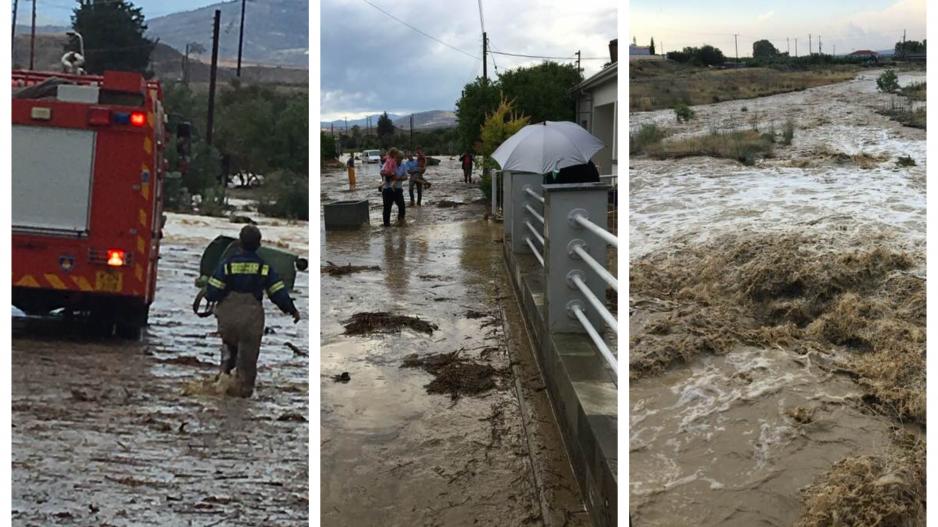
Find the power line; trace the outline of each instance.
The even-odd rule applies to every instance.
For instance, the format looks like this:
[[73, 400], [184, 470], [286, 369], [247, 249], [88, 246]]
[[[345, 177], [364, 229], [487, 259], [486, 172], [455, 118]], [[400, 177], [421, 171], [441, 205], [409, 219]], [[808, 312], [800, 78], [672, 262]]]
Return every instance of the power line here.
[[364, 2], [387, 16], [426, 37], [476, 60], [483, 60], [478, 57], [467, 52], [461, 49], [451, 45], [433, 36], [428, 34], [423, 31], [396, 17], [368, 0], [361, 0]]

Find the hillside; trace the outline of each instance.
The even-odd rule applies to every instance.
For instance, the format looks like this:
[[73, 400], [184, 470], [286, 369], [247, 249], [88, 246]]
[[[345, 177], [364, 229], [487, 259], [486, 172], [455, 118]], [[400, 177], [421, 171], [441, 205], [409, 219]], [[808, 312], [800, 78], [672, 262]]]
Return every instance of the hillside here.
[[[447, 128], [456, 126], [456, 117], [454, 112], [450, 111], [436, 110], [414, 113], [414, 130], [428, 130], [442, 128]], [[410, 125], [410, 114], [403, 115], [395, 114], [388, 114], [396, 128], [409, 129]], [[333, 124], [335, 128], [344, 130], [347, 122], [343, 119], [321, 122], [321, 129], [328, 130]], [[347, 124], [349, 128], [356, 125], [360, 127], [365, 127], [367, 118], [361, 118], [361, 119], [349, 120]], [[370, 116], [371, 122], [371, 126], [376, 126], [378, 119], [381, 114], [375, 114]]]
[[[308, 14], [309, 4], [304, 0], [266, 0], [262, 2], [248, 2], [246, 6], [243, 63], [299, 67], [308, 68]], [[147, 35], [178, 50], [184, 50], [187, 43], [199, 43], [207, 50], [201, 58], [208, 63], [210, 57], [213, 15], [216, 8], [221, 11], [221, 33], [219, 55], [221, 62], [234, 61], [237, 57], [241, 2], [233, 1], [219, 3], [193, 10], [168, 15], [147, 20], [148, 28]]]

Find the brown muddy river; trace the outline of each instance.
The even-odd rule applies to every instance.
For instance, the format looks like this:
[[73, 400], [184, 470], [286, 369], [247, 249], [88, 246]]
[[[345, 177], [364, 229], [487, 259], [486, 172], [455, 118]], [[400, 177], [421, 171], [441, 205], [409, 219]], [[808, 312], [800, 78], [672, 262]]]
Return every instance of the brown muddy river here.
[[[776, 148], [775, 155], [752, 166], [702, 156], [673, 161], [636, 157], [630, 160], [630, 258], [635, 262], [652, 255], [658, 263], [729, 241], [797, 235], [813, 241], [800, 249], [821, 259], [872, 246], [909, 255], [913, 263], [907, 271], [894, 272], [885, 280], [924, 279], [926, 208], [925, 177], [925, 131], [904, 127], [874, 112], [891, 97], [876, 92], [875, 79], [879, 72], [865, 71], [854, 81], [785, 94], [695, 107], [699, 119], [677, 125], [672, 111], [630, 113], [631, 129], [650, 122], [670, 128], [678, 136], [758, 126], [761, 131], [780, 128], [789, 117], [796, 123], [792, 146]], [[638, 375], [630, 381], [629, 512], [634, 526], [791, 526], [804, 510], [802, 491], [846, 457], [867, 455], [889, 456], [893, 448], [893, 431], [901, 426], [894, 418], [877, 414], [860, 402], [867, 392], [855, 379], [822, 366], [842, 359], [840, 346], [828, 346], [806, 354], [793, 343], [760, 347], [737, 345], [724, 354], [700, 354], [656, 373]], [[681, 335], [703, 339], [702, 349], [711, 351], [723, 345], [719, 338], [744, 330], [745, 305], [738, 326], [724, 325], [706, 342], [707, 314], [732, 305], [734, 299], [715, 297], [697, 304], [634, 295], [629, 301], [632, 343], [665, 342], [680, 344]], [[900, 73], [900, 84], [924, 80], [924, 73]], [[837, 161], [867, 154], [873, 162], [860, 164]], [[916, 166], [899, 167], [897, 156], [911, 156]], [[912, 432], [921, 436], [925, 427], [911, 424]], [[773, 268], [783, 269], [786, 261], [783, 254]], [[800, 301], [794, 289], [785, 301]], [[689, 320], [683, 327], [667, 323]]]
[[[376, 168], [358, 174], [358, 190], [348, 193], [344, 170], [323, 173], [322, 202], [367, 198], [371, 207], [371, 225], [355, 232], [322, 231], [322, 264], [380, 266], [380, 271], [370, 270], [340, 276], [322, 275], [321, 336], [321, 521], [324, 526], [588, 525], [587, 519], [536, 373], [523, 351], [525, 337], [504, 272], [500, 250], [501, 226], [482, 219], [486, 209], [476, 185], [465, 185], [454, 161], [445, 158], [441, 166], [427, 168], [432, 189], [424, 193], [423, 207], [407, 208], [406, 226], [382, 227]], [[427, 393], [435, 375], [421, 368], [401, 368], [408, 356], [423, 357], [456, 352], [468, 362], [496, 370], [491, 388], [474, 394]], [[346, 335], [343, 322], [360, 312], [382, 312], [417, 317], [438, 327], [430, 334], [406, 328], [387, 334]], [[335, 382], [332, 377], [348, 372], [349, 382]], [[521, 378], [516, 377], [509, 364], [521, 364]], [[440, 208], [444, 200], [460, 204]]]
[[[184, 387], [216, 373], [220, 342], [213, 318], [199, 319], [190, 313], [201, 251], [216, 234], [236, 236], [240, 226], [218, 219], [170, 214], [161, 255], [158, 290], [145, 337], [138, 343], [94, 340], [54, 323], [14, 336], [12, 355], [12, 519], [16, 526], [70, 525], [157, 526], [168, 525], [306, 525], [308, 521], [308, 358], [294, 353], [285, 343], [289, 342], [308, 352], [308, 274], [299, 272], [293, 296], [305, 319], [296, 325], [265, 300], [268, 328], [259, 357], [257, 389], [250, 400], [204, 395], [183, 395]], [[266, 238], [298, 253], [307, 251], [307, 224], [256, 218]]]

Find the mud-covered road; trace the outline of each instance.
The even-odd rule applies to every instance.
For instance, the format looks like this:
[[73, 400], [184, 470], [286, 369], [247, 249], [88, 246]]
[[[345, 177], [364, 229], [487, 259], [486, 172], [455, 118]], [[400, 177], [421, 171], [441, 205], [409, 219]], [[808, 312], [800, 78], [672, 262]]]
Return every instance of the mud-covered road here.
[[[735, 129], [781, 130], [788, 118], [795, 124], [793, 144], [776, 146], [774, 155], [747, 167], [733, 160], [696, 157], [676, 160], [630, 159], [630, 439], [630, 514], [635, 526], [820, 526], [843, 506], [873, 516], [894, 506], [891, 518], [904, 525], [919, 525], [922, 502], [881, 496], [871, 489], [918, 489], [916, 464], [892, 462], [907, 452], [896, 437], [924, 437], [924, 376], [913, 360], [907, 370], [903, 357], [920, 357], [924, 350], [924, 299], [926, 207], [926, 131], [909, 128], [875, 112], [895, 97], [877, 93], [875, 80], [880, 71], [864, 71], [854, 81], [761, 98], [694, 107], [698, 118], [675, 124], [673, 111], [631, 113], [630, 129], [650, 122], [669, 129], [672, 138]], [[851, 481], [857, 501], [851, 502], [836, 490], [818, 500], [829, 472], [844, 458], [891, 461]], [[900, 84], [925, 81], [923, 73], [900, 73]], [[891, 470], [904, 474], [901, 478], [879, 479]], [[909, 156], [915, 165], [899, 165], [900, 156]]]
[[[190, 311], [202, 248], [217, 234], [236, 236], [240, 226], [219, 219], [170, 214], [161, 251], [157, 298], [151, 309], [150, 326], [141, 342], [94, 340], [52, 322], [14, 336], [12, 355], [12, 496], [13, 524], [25, 526], [72, 525], [119, 526], [306, 525], [308, 520], [308, 356], [308, 273], [299, 273], [293, 295], [305, 319], [296, 325], [266, 300], [268, 332], [260, 352], [256, 395], [248, 400], [206, 395], [183, 395], [184, 388], [216, 373], [219, 351], [214, 318], [198, 319]], [[257, 219], [266, 239], [298, 254], [308, 252], [307, 224], [265, 219], [245, 212]], [[299, 347], [301, 355], [286, 346], [287, 341]]]
[[[484, 220], [486, 208], [477, 184], [465, 185], [454, 160], [444, 159], [442, 165], [427, 168], [432, 188], [424, 194], [423, 207], [407, 208], [406, 225], [383, 228], [376, 166], [358, 167], [358, 190], [349, 193], [344, 170], [323, 173], [322, 202], [367, 198], [371, 207], [371, 225], [355, 232], [322, 231], [322, 264], [380, 267], [344, 275], [322, 274], [321, 336], [321, 521], [324, 526], [584, 525], [589, 524], [550, 412], [504, 272], [500, 251], [501, 225]], [[430, 333], [406, 327], [399, 332], [347, 335], [345, 324], [354, 314], [380, 312], [416, 317], [437, 327]], [[401, 366], [452, 352], [474, 375], [448, 376], [445, 370]], [[467, 393], [451, 381], [470, 377], [474, 380]], [[348, 382], [336, 382], [333, 377], [348, 372]]]

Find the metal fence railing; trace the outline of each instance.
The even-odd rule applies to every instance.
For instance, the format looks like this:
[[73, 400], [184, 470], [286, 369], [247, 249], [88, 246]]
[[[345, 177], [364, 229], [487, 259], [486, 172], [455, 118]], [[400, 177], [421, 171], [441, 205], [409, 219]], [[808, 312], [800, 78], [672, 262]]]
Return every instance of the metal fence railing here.
[[561, 184], [544, 185], [540, 174], [502, 172], [502, 207], [506, 237], [510, 242], [512, 253], [531, 253], [543, 269], [545, 276], [545, 317], [548, 331], [560, 333], [585, 333], [613, 372], [618, 373], [617, 359], [602, 336], [603, 326], [617, 334], [618, 330], [616, 314], [610, 311], [605, 302], [607, 287], [618, 293], [618, 280], [608, 269], [609, 247], [618, 248], [618, 238], [607, 229], [611, 185], [604, 183]]

